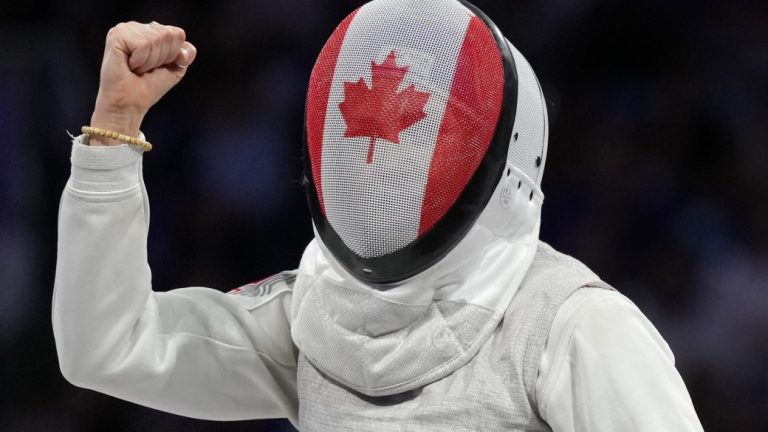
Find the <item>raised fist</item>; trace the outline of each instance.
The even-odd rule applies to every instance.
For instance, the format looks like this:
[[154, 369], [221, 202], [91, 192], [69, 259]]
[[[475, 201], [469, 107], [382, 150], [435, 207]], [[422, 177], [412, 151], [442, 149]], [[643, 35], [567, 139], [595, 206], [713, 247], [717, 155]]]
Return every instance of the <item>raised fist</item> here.
[[[91, 121], [92, 126], [115, 131], [134, 137], [138, 135], [140, 126], [145, 114], [167, 92], [182, 79], [188, 66], [195, 60], [196, 48], [186, 40], [185, 32], [181, 28], [153, 23], [147, 24], [129, 22], [119, 24], [108, 31], [100, 76], [100, 85], [94, 112]], [[91, 137], [91, 144], [119, 145], [116, 141], [95, 137]]]

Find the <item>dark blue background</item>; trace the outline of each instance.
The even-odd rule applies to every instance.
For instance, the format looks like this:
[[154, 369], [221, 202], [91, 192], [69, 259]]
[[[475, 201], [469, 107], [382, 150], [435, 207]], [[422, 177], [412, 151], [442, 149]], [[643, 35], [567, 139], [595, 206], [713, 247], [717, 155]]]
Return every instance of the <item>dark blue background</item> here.
[[[676, 353], [677, 364], [707, 431], [764, 431], [768, 429], [768, 198], [768, 3], [763, 1], [601, 0], [477, 1], [533, 64], [548, 100], [551, 123], [550, 151], [543, 186], [546, 195], [541, 238], [582, 260], [637, 303], [654, 322]], [[195, 421], [151, 410], [69, 385], [59, 374], [49, 316], [55, 261], [57, 204], [69, 171], [69, 132], [88, 124], [96, 93], [104, 36], [110, 27], [121, 20], [155, 21], [182, 26], [200, 51], [186, 79], [151, 111], [142, 127], [156, 147], [145, 159], [145, 175], [152, 202], [150, 257], [156, 290], [200, 284], [226, 290], [295, 265], [312, 232], [299, 180], [303, 100], [312, 61], [337, 23], [360, 2], [324, 0], [191, 2], [135, 0], [128, 2], [5, 0], [0, 5], [0, 428], [5, 431], [232, 431], [289, 430], [284, 421], [222, 423]]]

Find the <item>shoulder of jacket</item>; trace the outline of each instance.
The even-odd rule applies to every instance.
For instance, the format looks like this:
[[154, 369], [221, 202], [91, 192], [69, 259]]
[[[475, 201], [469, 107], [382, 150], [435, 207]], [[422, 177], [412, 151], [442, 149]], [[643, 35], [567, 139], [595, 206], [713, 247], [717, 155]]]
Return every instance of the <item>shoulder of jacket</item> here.
[[585, 264], [573, 257], [556, 250], [545, 242], [540, 241], [534, 258], [522, 284], [526, 288], [536, 287], [550, 290], [560, 288], [566, 290], [573, 290], [585, 286], [590, 286], [608, 289], [613, 289]]
[[517, 372], [523, 379], [523, 386], [530, 400], [536, 400], [535, 384], [541, 358], [555, 317], [567, 300], [582, 288], [588, 287], [612, 290], [610, 286], [603, 281], [585, 265], [576, 259], [557, 251], [544, 242], [539, 242], [534, 259], [525, 277], [506, 312], [501, 329], [501, 337], [507, 342], [500, 344], [514, 361]]
[[556, 267], [563, 268], [563, 267], [592, 273], [591, 271], [587, 266], [577, 259], [564, 253], [558, 251], [545, 242], [539, 240], [536, 252], [531, 267]]

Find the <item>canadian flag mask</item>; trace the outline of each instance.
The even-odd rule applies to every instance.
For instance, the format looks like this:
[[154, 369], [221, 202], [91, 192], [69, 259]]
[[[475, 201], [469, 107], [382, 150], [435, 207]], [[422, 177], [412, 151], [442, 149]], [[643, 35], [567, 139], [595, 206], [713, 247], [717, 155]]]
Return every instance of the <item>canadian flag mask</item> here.
[[[464, 237], [488, 203], [512, 158], [514, 148], [519, 86], [515, 50], [486, 16], [469, 3], [453, 0], [375, 0], [354, 11], [337, 28], [320, 53], [310, 78], [306, 108], [305, 143], [305, 172], [310, 210], [318, 237], [339, 263], [362, 281], [380, 284], [398, 282], [421, 272], [442, 258]], [[533, 168], [526, 173], [538, 183], [546, 142], [523, 152]]]

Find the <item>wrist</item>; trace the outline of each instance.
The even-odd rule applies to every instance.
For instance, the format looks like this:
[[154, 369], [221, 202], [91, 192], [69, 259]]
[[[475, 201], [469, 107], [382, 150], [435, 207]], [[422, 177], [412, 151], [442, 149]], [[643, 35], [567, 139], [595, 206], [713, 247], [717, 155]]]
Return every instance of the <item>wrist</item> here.
[[[132, 109], [123, 109], [105, 106], [97, 100], [96, 106], [91, 118], [90, 126], [123, 134], [132, 137], [138, 137], [140, 129], [146, 110]], [[88, 142], [93, 145], [118, 145], [123, 143], [109, 138], [96, 136], [92, 136]]]

